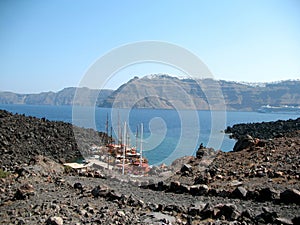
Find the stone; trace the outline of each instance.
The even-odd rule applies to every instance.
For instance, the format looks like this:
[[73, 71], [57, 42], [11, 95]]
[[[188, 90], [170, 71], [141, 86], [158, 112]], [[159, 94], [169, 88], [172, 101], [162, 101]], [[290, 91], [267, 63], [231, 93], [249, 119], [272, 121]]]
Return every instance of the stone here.
[[210, 218], [211, 218], [215, 217], [216, 213], [216, 211], [212, 204], [211, 203], [207, 203], [203, 209], [200, 213], [201, 218], [205, 219]]
[[190, 189], [190, 187], [188, 185], [184, 184], [180, 184], [179, 190], [175, 193], [189, 193]]
[[125, 217], [125, 215], [124, 211], [117, 211], [117, 215], [120, 217]]
[[195, 195], [199, 195], [199, 196], [208, 194], [209, 189], [207, 185], [203, 184], [196, 184], [198, 185], [194, 185], [190, 186], [190, 194]]
[[274, 173], [274, 177], [278, 178], [279, 177], [283, 177], [284, 175], [285, 174], [281, 171], [277, 171]]
[[200, 175], [199, 176], [195, 178], [194, 184], [207, 184], [208, 182], [208, 178], [206, 177], [208, 176]]
[[275, 189], [267, 187], [268, 188], [264, 188], [258, 191], [258, 196], [255, 198], [259, 201], [273, 201], [279, 199], [279, 191], [278, 193]]
[[202, 143], [201, 143], [196, 153], [196, 158], [201, 159], [204, 157], [206, 157], [214, 153], [215, 152], [213, 148], [208, 148], [204, 147]]
[[223, 216], [229, 221], [233, 221], [237, 219], [240, 215], [240, 214], [237, 210], [237, 209], [236, 205], [232, 204], [226, 204], [222, 206], [216, 216], [218, 217], [216, 218], [221, 218], [219, 217]]
[[99, 185], [95, 187], [91, 192], [94, 197], [106, 197], [110, 191], [108, 187], [104, 185], [100, 186]]
[[101, 192], [100, 186], [97, 186], [94, 188], [93, 189], [91, 192], [92, 195], [96, 198], [100, 196], [100, 190]]
[[216, 192], [216, 196], [222, 197], [225, 198], [230, 197], [230, 193], [231, 194], [229, 191], [222, 189], [217, 189]]
[[116, 200], [120, 200], [123, 196], [122, 194], [113, 190], [112, 190], [108, 192], [106, 196], [108, 199], [109, 200], [111, 201]]
[[191, 165], [189, 164], [184, 164], [181, 169], [181, 173], [188, 172], [192, 172], [192, 168], [193, 169]]
[[234, 187], [243, 185], [243, 182], [236, 180], [232, 180], [234, 181], [230, 182], [230, 186]]
[[74, 189], [82, 190], [83, 188], [82, 184], [77, 182], [77, 184], [76, 182], [73, 186]]
[[255, 217], [255, 219], [256, 221], [262, 223], [260, 222], [265, 223], [271, 223], [271, 224], [276, 220], [274, 219], [278, 218], [277, 213], [275, 212], [270, 211], [270, 209], [266, 207], [262, 207], [263, 213], [260, 214]]
[[280, 193], [280, 201], [284, 203], [289, 204], [294, 203], [300, 205], [300, 192], [298, 190], [294, 189], [288, 189], [284, 191], [285, 192]]
[[150, 210], [155, 212], [160, 211], [161, 211], [163, 207], [161, 206], [163, 205], [159, 205], [155, 203], [148, 203], [147, 205]]
[[49, 217], [46, 222], [47, 225], [63, 225], [63, 219], [61, 217], [55, 216], [51, 216], [53, 217]]
[[293, 218], [292, 221], [294, 225], [299, 225], [300, 223], [300, 216], [297, 216]]
[[14, 195], [14, 199], [19, 200], [23, 200], [27, 198], [31, 195], [34, 195], [34, 189], [32, 185], [27, 183], [19, 187]]
[[236, 152], [243, 150], [247, 148], [249, 148], [255, 145], [255, 140], [249, 135], [245, 135], [238, 139], [238, 140], [234, 146], [233, 151]]
[[223, 179], [223, 176], [219, 174], [217, 176], [216, 174], [216, 179], [221, 179], [219, 180]]
[[138, 201], [139, 200], [135, 199], [135, 196], [134, 198], [131, 194], [127, 200], [127, 205], [135, 207], [138, 205]]
[[292, 220], [286, 218], [278, 217], [280, 218], [276, 218], [274, 222], [275, 224], [282, 225], [293, 225], [293, 224]]
[[199, 205], [195, 205], [188, 208], [188, 214], [192, 216], [200, 215], [201, 211], [203, 210], [206, 205], [204, 204], [197, 204]]
[[174, 224], [176, 222], [176, 218], [172, 216], [167, 215], [159, 212], [154, 212], [147, 214], [142, 218], [143, 224]]
[[231, 196], [232, 198], [245, 199], [247, 194], [247, 190], [243, 187], [237, 187], [231, 194]]
[[167, 189], [168, 187], [169, 186], [162, 181], [159, 181], [157, 184], [157, 190], [159, 191], [163, 191]]
[[180, 182], [178, 181], [172, 181], [170, 184], [169, 191], [174, 192], [176, 192], [180, 186]]
[[251, 221], [254, 219], [253, 214], [248, 208], [247, 210], [246, 210], [242, 212], [240, 218], [241, 216], [242, 220], [245, 220], [246, 218]]

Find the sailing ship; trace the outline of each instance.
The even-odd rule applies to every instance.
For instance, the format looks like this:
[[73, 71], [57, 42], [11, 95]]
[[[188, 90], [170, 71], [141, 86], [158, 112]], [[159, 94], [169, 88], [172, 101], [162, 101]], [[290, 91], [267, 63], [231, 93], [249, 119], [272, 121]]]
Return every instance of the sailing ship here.
[[[150, 169], [147, 159], [143, 155], [143, 124], [140, 125], [140, 138], [137, 127], [136, 140], [136, 146], [134, 147], [130, 146], [130, 139], [128, 131], [127, 133], [128, 128], [126, 122], [124, 123], [123, 136], [122, 133], [122, 129], [120, 130], [118, 125], [118, 133], [119, 139], [117, 137], [118, 143], [114, 143], [114, 139], [110, 138], [106, 145], [107, 149], [107, 154], [112, 157], [110, 160], [108, 156], [108, 161], [107, 163], [113, 166], [115, 166], [118, 170], [122, 171], [122, 174], [135, 174], [133, 175], [147, 174]], [[137, 150], [138, 144], [138, 140], [140, 141], [139, 146], [139, 153]], [[106, 125], [108, 128], [108, 121]], [[111, 132], [111, 136], [112, 138], [112, 130]]]

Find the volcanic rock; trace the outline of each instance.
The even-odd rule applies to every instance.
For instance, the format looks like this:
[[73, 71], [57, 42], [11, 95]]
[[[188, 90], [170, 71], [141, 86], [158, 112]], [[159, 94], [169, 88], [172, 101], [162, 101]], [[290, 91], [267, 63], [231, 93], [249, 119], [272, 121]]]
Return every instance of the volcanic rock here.
[[231, 197], [233, 198], [237, 198], [241, 199], [246, 198], [247, 192], [247, 190], [243, 187], [238, 187], [231, 193]]
[[288, 189], [284, 191], [285, 192], [280, 193], [280, 201], [284, 202], [285, 203], [294, 203], [300, 205], [300, 192], [298, 190], [294, 189]]
[[235, 152], [240, 151], [244, 149], [249, 148], [255, 145], [255, 140], [249, 135], [245, 135], [238, 139], [237, 143], [234, 146], [233, 151]]
[[51, 218], [50, 216], [46, 222], [47, 225], [63, 225], [63, 219], [61, 217], [53, 216]]
[[34, 189], [32, 185], [27, 183], [23, 185], [19, 188], [17, 190], [14, 196], [14, 199], [21, 200], [23, 200], [27, 198], [32, 195], [34, 195]]

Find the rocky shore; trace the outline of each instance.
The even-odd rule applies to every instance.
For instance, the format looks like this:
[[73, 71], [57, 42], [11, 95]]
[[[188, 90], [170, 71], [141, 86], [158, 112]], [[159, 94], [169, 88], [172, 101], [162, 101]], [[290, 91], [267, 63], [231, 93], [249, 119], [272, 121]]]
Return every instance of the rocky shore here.
[[232, 127], [228, 127], [225, 131], [227, 133], [231, 134], [231, 137], [237, 139], [241, 138], [242, 136], [249, 135], [253, 137], [266, 140], [269, 139], [281, 137], [288, 136], [288, 135], [293, 136], [295, 131], [299, 131], [300, 129], [300, 116], [299, 118], [294, 120], [292, 119], [286, 121], [280, 120], [272, 122], [252, 123], [246, 123], [233, 125]]
[[[5, 111], [0, 111], [0, 149], [1, 153], [0, 190], [0, 224], [300, 224], [300, 137], [299, 120], [264, 123], [265, 128], [273, 131], [277, 127], [273, 124], [281, 123], [280, 135], [268, 136], [262, 136], [251, 132], [249, 126], [260, 127], [260, 124], [250, 124], [238, 125], [226, 129], [242, 141], [248, 135], [242, 148], [237, 151], [227, 152], [219, 152], [203, 147], [199, 148], [196, 157], [187, 157], [178, 160], [167, 169], [155, 168], [150, 171], [153, 176], [144, 179], [140, 177], [124, 177], [113, 174], [106, 170], [101, 170], [78, 173], [67, 169], [61, 163], [70, 158], [80, 156], [80, 148], [85, 148], [94, 144], [99, 144], [99, 136], [104, 135], [94, 131], [79, 128], [81, 141], [79, 147], [74, 137], [72, 125], [60, 122], [51, 122], [46, 120], [12, 114]], [[165, 178], [161, 175], [167, 172], [173, 174]], [[234, 129], [242, 131], [238, 137]]]

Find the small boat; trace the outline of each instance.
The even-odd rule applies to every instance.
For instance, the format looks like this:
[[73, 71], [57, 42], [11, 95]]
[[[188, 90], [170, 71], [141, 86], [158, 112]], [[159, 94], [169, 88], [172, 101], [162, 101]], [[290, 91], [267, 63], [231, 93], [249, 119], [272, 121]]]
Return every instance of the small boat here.
[[[120, 144], [111, 143], [107, 143], [106, 148], [107, 146], [107, 153], [115, 158], [114, 163], [110, 165], [113, 166], [117, 166], [115, 167], [122, 170], [122, 174], [133, 174], [137, 175], [142, 174], [146, 174], [150, 169], [148, 162], [148, 161], [145, 157], [144, 158], [142, 153], [143, 151], [143, 124], [141, 124], [141, 129], [140, 127], [141, 132], [140, 139], [140, 149], [138, 153], [137, 151], [137, 147], [131, 147], [127, 144], [129, 144], [129, 140], [127, 135], [127, 131], [126, 121], [124, 124], [124, 133], [123, 131], [124, 136], [123, 139], [124, 143], [122, 143], [122, 139]], [[138, 139], [138, 134], [137, 132], [136, 139]], [[136, 140], [136, 144], [138, 143]]]

